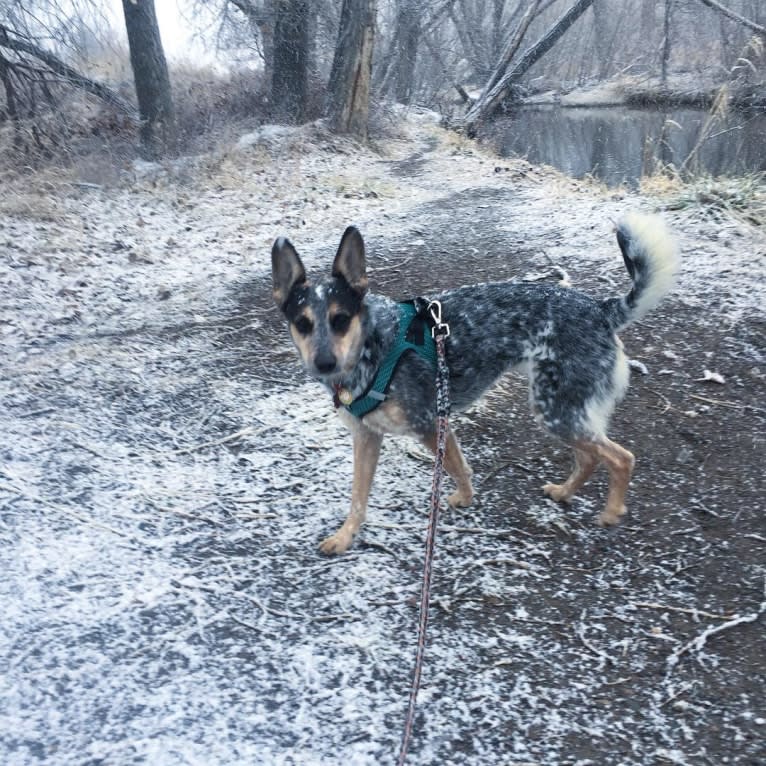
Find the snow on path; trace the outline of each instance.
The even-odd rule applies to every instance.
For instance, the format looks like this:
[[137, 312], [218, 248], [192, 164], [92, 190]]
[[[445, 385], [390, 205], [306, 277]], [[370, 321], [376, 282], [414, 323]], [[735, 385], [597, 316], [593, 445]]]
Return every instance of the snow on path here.
[[[371, 522], [353, 552], [336, 560], [318, 557], [315, 545], [344, 515], [350, 474], [349, 440], [315, 385], [304, 381], [284, 339], [258, 347], [273, 321], [253, 305], [229, 328], [242, 289], [268, 290], [269, 247], [279, 233], [293, 238], [309, 266], [324, 268], [345, 225], [355, 221], [375, 243], [418, 223], [423, 206], [477, 187], [507, 193], [516, 201], [504, 235], [574, 272], [573, 255], [603, 267], [605, 278], [624, 279], [606, 221], [637, 201], [603, 196], [518, 163], [498, 160], [434, 130], [427, 161], [415, 176], [396, 172], [414, 146], [411, 136], [388, 142], [381, 155], [306, 131], [269, 148], [249, 147], [199, 169], [194, 181], [159, 179], [54, 198], [40, 216], [0, 218], [0, 332], [3, 360], [0, 394], [4, 440], [0, 454], [0, 758], [3, 764], [392, 764], [409, 684], [429, 466], [407, 443], [388, 441], [376, 481]], [[567, 598], [567, 576], [545, 568], [556, 537], [488, 537], [448, 531], [472, 519], [449, 518], [439, 545], [436, 586], [445, 620], [433, 621], [415, 759], [422, 764], [589, 763], [569, 757], [571, 739], [623, 743], [624, 764], [642, 764], [679, 745], [673, 722], [659, 697], [630, 717], [615, 718], [593, 698], [616, 680], [605, 657], [622, 651], [596, 618], [577, 650], [555, 628], [541, 633], [538, 625], [552, 619], [538, 598], [541, 583], [555, 597]], [[684, 269], [684, 297], [703, 303], [714, 285], [734, 314], [763, 305], [763, 283], [735, 291], [763, 248], [735, 227], [712, 243], [708, 224], [685, 222], [683, 250], [696, 253]], [[487, 598], [516, 600], [515, 619], [453, 620], [450, 598], [472, 588]], [[638, 639], [625, 670], [640, 675], [647, 663], [647, 639]], [[413, 239], [413, 248], [429, 246], [426, 230]], [[549, 513], [543, 500], [529, 513]], [[587, 543], [594, 531], [576, 532]]]

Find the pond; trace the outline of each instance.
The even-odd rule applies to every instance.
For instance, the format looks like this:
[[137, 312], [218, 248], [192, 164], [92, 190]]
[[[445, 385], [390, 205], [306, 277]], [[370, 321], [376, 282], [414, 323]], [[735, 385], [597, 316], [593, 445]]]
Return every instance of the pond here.
[[747, 114], [732, 112], [714, 121], [706, 132], [708, 137], [697, 146], [701, 134], [709, 118], [708, 111], [689, 108], [669, 110], [623, 107], [589, 107], [525, 106], [493, 124], [493, 145], [504, 156], [523, 156], [535, 164], [549, 164], [574, 177], [594, 176], [612, 187], [622, 184], [635, 186], [643, 175], [651, 173], [661, 163], [684, 168], [692, 172], [716, 176], [725, 175], [733, 176], [766, 170], [766, 112]]

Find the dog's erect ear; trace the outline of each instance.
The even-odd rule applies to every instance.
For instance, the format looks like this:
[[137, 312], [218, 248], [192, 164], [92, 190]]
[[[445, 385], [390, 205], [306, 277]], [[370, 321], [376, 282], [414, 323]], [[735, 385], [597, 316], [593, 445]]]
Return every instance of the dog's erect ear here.
[[346, 229], [341, 240], [332, 268], [332, 275], [344, 279], [352, 289], [360, 295], [364, 295], [368, 287], [368, 281], [366, 273], [366, 262], [364, 242], [360, 233], [355, 227], [351, 226]]
[[274, 243], [272, 250], [272, 265], [273, 293], [275, 301], [279, 308], [283, 309], [291, 290], [294, 285], [306, 282], [306, 275], [304, 267], [293, 245], [285, 237], [280, 237]]

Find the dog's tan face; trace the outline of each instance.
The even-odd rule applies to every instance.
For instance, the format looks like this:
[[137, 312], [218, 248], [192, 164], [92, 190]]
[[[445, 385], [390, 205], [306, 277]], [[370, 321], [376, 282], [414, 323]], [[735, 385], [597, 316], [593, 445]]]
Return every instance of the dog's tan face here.
[[307, 370], [314, 376], [329, 383], [339, 380], [356, 366], [363, 348], [365, 339], [363, 298], [367, 290], [366, 264], [363, 239], [357, 229], [349, 227], [344, 234], [334, 261], [330, 279], [316, 286], [308, 283], [303, 265], [295, 249], [289, 241], [283, 238], [276, 240], [272, 249], [273, 298], [288, 320], [291, 334]]

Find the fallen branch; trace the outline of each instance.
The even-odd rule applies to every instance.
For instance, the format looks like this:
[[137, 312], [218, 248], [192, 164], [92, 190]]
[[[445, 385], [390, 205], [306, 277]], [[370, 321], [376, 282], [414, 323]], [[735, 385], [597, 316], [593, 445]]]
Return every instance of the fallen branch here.
[[705, 630], [695, 638], [672, 652], [668, 657], [666, 661], [668, 674], [672, 671], [684, 654], [691, 652], [699, 652], [705, 645], [709, 638], [725, 630], [744, 624], [755, 622], [766, 610], [766, 596], [757, 611], [751, 614], [730, 619], [729, 621], [717, 626], [713, 626]]

